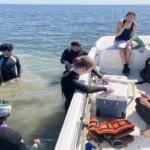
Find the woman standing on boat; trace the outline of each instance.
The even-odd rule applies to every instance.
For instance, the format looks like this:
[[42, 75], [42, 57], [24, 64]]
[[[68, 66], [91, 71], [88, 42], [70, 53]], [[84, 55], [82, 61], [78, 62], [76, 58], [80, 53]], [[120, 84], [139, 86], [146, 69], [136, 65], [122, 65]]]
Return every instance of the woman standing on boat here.
[[66, 99], [65, 106], [65, 110], [67, 111], [71, 102], [72, 98], [74, 94], [75, 90], [78, 90], [84, 93], [93, 93], [101, 91], [105, 91], [110, 92], [112, 91], [112, 88], [108, 86], [109, 87], [97, 87], [85, 85], [79, 81], [79, 76], [85, 73], [91, 72], [91, 71], [95, 66], [95, 62], [88, 56], [82, 56], [75, 58], [73, 61], [73, 66], [74, 66], [70, 72], [68, 72], [63, 76], [61, 81], [62, 91]]
[[132, 38], [135, 34], [135, 33], [137, 30], [137, 24], [135, 22], [136, 15], [135, 12], [131, 11], [126, 14], [126, 18], [122, 21], [119, 21], [117, 25], [116, 36], [114, 46], [118, 49], [119, 49], [120, 56], [124, 66], [123, 67], [122, 73], [128, 75], [130, 72], [129, 64], [131, 55], [132, 45]]

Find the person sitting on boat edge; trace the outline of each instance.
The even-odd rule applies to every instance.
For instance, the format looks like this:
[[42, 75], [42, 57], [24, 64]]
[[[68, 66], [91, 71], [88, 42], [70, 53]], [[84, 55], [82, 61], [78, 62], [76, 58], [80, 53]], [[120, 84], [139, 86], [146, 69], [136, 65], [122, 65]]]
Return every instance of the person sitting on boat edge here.
[[12, 52], [14, 48], [13, 44], [5, 43], [0, 45], [0, 50], [2, 53], [2, 55], [0, 55], [0, 83], [4, 83], [13, 79], [17, 80], [20, 79], [21, 75], [21, 65], [18, 57], [13, 55], [12, 56]]
[[119, 53], [122, 61], [123, 63], [123, 68], [122, 73], [126, 75], [128, 75], [130, 72], [129, 64], [131, 56], [132, 44], [132, 38], [135, 34], [137, 30], [137, 24], [135, 22], [136, 15], [135, 12], [131, 11], [130, 11], [126, 14], [126, 18], [122, 21], [119, 21], [117, 25], [115, 41], [114, 42], [114, 47], [118, 49], [119, 49]]
[[78, 90], [84, 93], [95, 93], [101, 91], [105, 91], [109, 92], [113, 91], [111, 87], [110, 86], [104, 87], [98, 87], [86, 85], [80, 82], [79, 80], [79, 76], [85, 73], [87, 73], [91, 71], [95, 66], [95, 62], [94, 61], [91, 57], [87, 56], [81, 56], [79, 57], [78, 57], [73, 60], [73, 64], [74, 66], [71, 71], [64, 74], [61, 80], [61, 82], [62, 92], [66, 100], [65, 103], [65, 111], [67, 111], [71, 102], [72, 98], [74, 94], [75, 90]]
[[[60, 60], [61, 64], [64, 64], [66, 69], [67, 70], [63, 73], [67, 72], [71, 71], [69, 70], [72, 69], [73, 65], [73, 61], [76, 57], [88, 55], [88, 51], [87, 53], [86, 51], [82, 49], [82, 46], [80, 42], [78, 41], [72, 41], [71, 43], [71, 47], [64, 50], [64, 52], [63, 52]], [[93, 75], [94, 74], [103, 80], [108, 81], [110, 80], [110, 78], [104, 75], [98, 71], [94, 68], [92, 70]]]
[[[3, 150], [29, 150], [26, 145], [24, 141], [24, 140], [19, 132], [9, 127], [8, 126], [6, 122], [9, 115], [10, 115], [12, 106], [9, 102], [9, 101], [4, 100], [0, 100], [0, 149]], [[36, 139], [32, 142], [34, 143], [31, 149], [32, 150], [37, 150], [39, 149], [40, 141], [39, 139]]]

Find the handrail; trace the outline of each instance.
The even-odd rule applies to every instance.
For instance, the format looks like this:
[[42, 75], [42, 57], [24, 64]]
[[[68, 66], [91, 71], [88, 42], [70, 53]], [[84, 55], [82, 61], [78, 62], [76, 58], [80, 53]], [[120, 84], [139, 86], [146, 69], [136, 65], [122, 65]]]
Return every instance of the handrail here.
[[[82, 116], [84, 111], [83, 109], [85, 108], [84, 106], [86, 99], [85, 95], [81, 93], [76, 91], [73, 97], [72, 101], [68, 110], [68, 112], [64, 121], [64, 123], [61, 130], [57, 143], [55, 147], [55, 150], [64, 150], [62, 149], [69, 150], [75, 150], [79, 149], [80, 145], [77, 145], [77, 143], [79, 144], [78, 140], [81, 128], [81, 120], [80, 120]], [[89, 75], [87, 73], [86, 75], [82, 75], [79, 80], [84, 79], [84, 81], [86, 81], [85, 85], [89, 81], [87, 80]]]

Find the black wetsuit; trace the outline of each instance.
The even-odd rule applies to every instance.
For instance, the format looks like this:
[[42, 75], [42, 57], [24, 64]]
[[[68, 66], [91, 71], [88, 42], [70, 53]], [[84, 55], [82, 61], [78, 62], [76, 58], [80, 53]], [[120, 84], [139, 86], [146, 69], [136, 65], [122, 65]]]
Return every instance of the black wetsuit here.
[[[77, 57], [85, 55], [87, 55], [89, 54], [85, 51], [81, 49], [80, 51], [74, 52], [73, 50], [69, 49], [65, 49], [61, 57], [60, 63], [61, 62], [63, 65], [65, 60], [66, 61], [70, 63], [71, 64], [73, 64], [73, 60]], [[70, 71], [69, 70], [70, 67], [66, 65], [66, 67], [65, 65], [66, 71]]]
[[[121, 33], [122, 34], [118, 36], [114, 39], [117, 41], [122, 41], [123, 40], [127, 41], [131, 38], [131, 34], [133, 30], [134, 24], [133, 22], [131, 26], [129, 29], [123, 29], [125, 30]], [[124, 25], [126, 21], [127, 20], [123, 20], [123, 27]]]
[[67, 61], [71, 64], [72, 64], [74, 59], [77, 57], [85, 55], [88, 55], [88, 51], [87, 53], [86, 51], [81, 49], [80, 51], [76, 52], [74, 52], [74, 51], [70, 49], [66, 49], [63, 53], [61, 57], [61, 63], [64, 63], [62, 62]]
[[[86, 51], [81, 49], [80, 51], [76, 52], [74, 52], [74, 51], [70, 49], [66, 49], [63, 53], [61, 57], [60, 63], [61, 62], [63, 65], [64, 61], [67, 61], [71, 64], [73, 64], [73, 60], [77, 57], [85, 55], [88, 55], [88, 51], [87, 53]], [[92, 73], [96, 75], [100, 78], [104, 75], [103, 74], [94, 69], [93, 68]], [[70, 71], [68, 67], [66, 66], [65, 65], [66, 71], [64, 72]]]
[[65, 106], [65, 110], [67, 111], [69, 107], [71, 101], [74, 94], [75, 90], [79, 90], [80, 92], [87, 93], [93, 93], [101, 91], [105, 91], [108, 90], [104, 87], [97, 87], [85, 85], [79, 81], [79, 74], [75, 73], [77, 72], [72, 71], [70, 72], [68, 72], [63, 76], [61, 81], [62, 91], [66, 99]]
[[0, 55], [0, 82], [5, 82], [10, 80], [14, 78], [17, 78], [21, 76], [21, 65], [19, 60], [18, 57], [14, 56], [6, 57], [2, 55]]
[[19, 132], [16, 131], [8, 127], [0, 127], [0, 150], [29, 150], [26, 146], [24, 142], [23, 141], [22, 137]]

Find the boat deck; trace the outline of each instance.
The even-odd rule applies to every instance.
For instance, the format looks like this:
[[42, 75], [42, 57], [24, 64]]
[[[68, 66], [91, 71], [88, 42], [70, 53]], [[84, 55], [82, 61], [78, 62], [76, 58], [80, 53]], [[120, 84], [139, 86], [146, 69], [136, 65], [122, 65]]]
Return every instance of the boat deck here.
[[[82, 125], [83, 121], [89, 122], [90, 116], [92, 115], [91, 111], [91, 107], [90, 98], [86, 98], [86, 95], [78, 91], [76, 91], [74, 95], [70, 106], [63, 125], [59, 138], [56, 145], [55, 150], [63, 150], [61, 149], [70, 150], [85, 150], [85, 144], [87, 141], [86, 135], [87, 131], [85, 127], [82, 131]], [[90, 56], [96, 61], [96, 65], [101, 68], [101, 71], [108, 75], [112, 74], [113, 75], [121, 75], [122, 65], [119, 55], [118, 51], [112, 47], [114, 40], [115, 36], [105, 36], [101, 38], [100, 38], [91, 49], [89, 53], [89, 57]], [[148, 128], [147, 127], [147, 126], [137, 113], [136, 114], [135, 107], [135, 101], [133, 100], [129, 100], [126, 112], [126, 118], [135, 124], [135, 129], [132, 133], [135, 137], [134, 143], [128, 144], [128, 147], [123, 148], [125, 149], [130, 150], [150, 150], [150, 138], [142, 136], [140, 132]], [[145, 62], [145, 61], [149, 56], [150, 58], [150, 50], [148, 45], [148, 48], [141, 50], [140, 51], [136, 49], [132, 51], [132, 55], [130, 64], [131, 72], [128, 78], [131, 79], [136, 80], [134, 79], [140, 80], [139, 78], [139, 74], [140, 70], [144, 68]], [[150, 94], [150, 84], [145, 83], [143, 84], [137, 85], [137, 88], [142, 91], [147, 92], [145, 93]], [[89, 74], [85, 74], [80, 77], [80, 80], [83, 80], [85, 84], [89, 84], [90, 78]], [[103, 143], [102, 145], [102, 149], [105, 150], [115, 150], [107, 143]], [[149, 43], [150, 36], [140, 36], [140, 37], [146, 44], [150, 44]], [[83, 120], [80, 119], [83, 118]], [[98, 150], [100, 149], [99, 147]]]
[[[145, 123], [140, 117], [135, 110], [135, 100], [129, 98], [127, 107], [126, 112], [126, 119], [130, 121], [135, 125], [135, 127], [134, 131], [130, 134], [134, 136], [134, 140], [131, 144], [130, 142], [127, 147], [121, 149], [124, 150], [124, 149], [131, 150], [149, 150], [150, 148], [150, 137], [143, 137], [145, 136], [141, 135], [141, 132], [146, 130], [148, 127]], [[136, 94], [137, 98], [138, 96], [138, 90], [144, 91], [148, 94], [150, 94], [150, 85], [148, 83], [144, 83], [136, 86], [137, 87]], [[139, 75], [139, 73], [135, 71], [136, 72], [131, 72], [131, 73], [128, 77], [128, 79], [135, 80], [135, 79], [140, 80]], [[114, 148], [107, 143], [108, 142], [104, 142], [101, 144], [101, 148], [104, 150], [113, 150], [116, 148]], [[117, 72], [117, 73], [112, 70], [110, 71], [109, 69], [109, 72], [113, 75], [123, 75], [119, 72]], [[98, 148], [98, 146], [95, 142], [94, 144], [96, 144]], [[94, 96], [91, 98], [94, 99]], [[99, 147], [98, 149], [100, 149]], [[92, 117], [93, 119], [93, 116]], [[96, 119], [96, 116], [95, 117]]]

